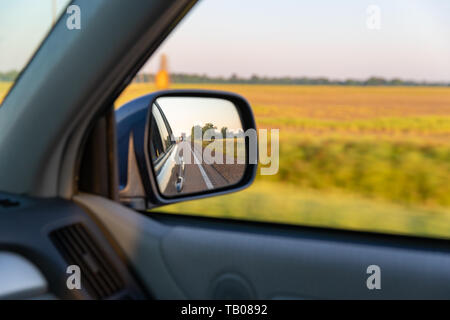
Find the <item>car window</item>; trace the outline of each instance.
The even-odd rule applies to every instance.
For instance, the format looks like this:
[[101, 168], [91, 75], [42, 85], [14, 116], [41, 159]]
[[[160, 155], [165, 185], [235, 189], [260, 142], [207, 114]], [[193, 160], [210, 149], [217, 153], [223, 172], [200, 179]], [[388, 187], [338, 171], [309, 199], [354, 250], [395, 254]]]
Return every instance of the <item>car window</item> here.
[[10, 89], [20, 73], [25, 67], [38, 47], [53, 25], [58, 17], [63, 13], [70, 0], [35, 1], [33, 0], [0, 0], [2, 9], [0, 12], [0, 106], [9, 89]]
[[161, 138], [160, 130], [159, 130], [154, 113], [153, 114], [152, 120], [150, 128], [151, 132], [150, 137], [151, 137], [149, 146], [152, 157], [152, 161], [154, 162], [158, 160], [163, 155], [165, 151], [163, 141]]
[[154, 108], [153, 108], [152, 112], [156, 122], [160, 136], [162, 140], [163, 148], [164, 152], [166, 152], [172, 144], [171, 136], [168, 128], [159, 108], [158, 107]]
[[[259, 172], [255, 182], [250, 188], [237, 193], [158, 208], [158, 212], [343, 229], [434, 237], [450, 238], [450, 78], [450, 2], [437, 0], [421, 1], [379, 1], [375, 4], [359, 1], [295, 1], [233, 0], [225, 1], [206, 0], [198, 3], [141, 70], [115, 103], [117, 107], [141, 95], [161, 89], [184, 89], [189, 88], [223, 90], [237, 93], [247, 98], [252, 106], [258, 129], [268, 130], [267, 153], [259, 156], [263, 160], [270, 157], [272, 139], [279, 144], [279, 167], [274, 174], [264, 175]], [[271, 135], [278, 129], [279, 136]], [[260, 164], [260, 169], [271, 165]]]

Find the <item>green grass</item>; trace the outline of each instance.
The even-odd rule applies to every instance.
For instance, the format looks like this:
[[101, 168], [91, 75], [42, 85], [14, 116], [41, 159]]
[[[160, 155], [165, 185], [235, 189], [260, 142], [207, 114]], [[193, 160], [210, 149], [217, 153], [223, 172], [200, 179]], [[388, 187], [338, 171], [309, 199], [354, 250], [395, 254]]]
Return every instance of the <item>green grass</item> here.
[[357, 196], [338, 192], [331, 192], [325, 193], [279, 183], [272, 183], [257, 181], [254, 185], [242, 192], [208, 199], [185, 202], [156, 209], [152, 211], [179, 214], [184, 214], [253, 221], [311, 226], [330, 228], [355, 230], [430, 237], [450, 238], [450, 210], [446, 208], [436, 208], [410, 207], [379, 200], [375, 201]]
[[382, 199], [410, 205], [450, 206], [450, 146], [440, 146], [418, 145], [413, 143], [381, 141], [348, 141], [337, 139], [331, 139], [320, 141], [314, 140], [300, 139], [297, 141], [280, 145], [280, 164], [279, 173], [274, 176], [261, 177], [262, 180], [281, 182], [294, 185], [300, 190], [304, 188], [328, 191], [340, 190], [376, 199]]

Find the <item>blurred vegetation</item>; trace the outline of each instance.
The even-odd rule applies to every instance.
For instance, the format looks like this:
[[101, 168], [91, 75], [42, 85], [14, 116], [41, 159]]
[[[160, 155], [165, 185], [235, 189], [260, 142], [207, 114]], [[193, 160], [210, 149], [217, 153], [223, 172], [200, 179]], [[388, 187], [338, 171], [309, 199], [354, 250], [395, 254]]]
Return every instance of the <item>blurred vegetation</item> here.
[[158, 208], [153, 211], [176, 214], [200, 215], [211, 217], [263, 222], [300, 225], [329, 228], [421, 236], [439, 238], [450, 238], [450, 210], [443, 208], [434, 208], [419, 206], [405, 206], [381, 200], [376, 201], [343, 192], [326, 192], [301, 188], [290, 184], [264, 181], [264, 177], [258, 176], [257, 181], [249, 188], [243, 191], [223, 196], [187, 202]]
[[346, 191], [366, 197], [375, 199], [379, 198], [398, 203], [437, 206], [450, 206], [450, 147], [444, 146], [419, 145], [412, 143], [381, 141], [374, 140], [368, 141], [345, 141], [337, 139], [327, 139], [322, 141], [306, 140], [296, 141], [290, 144], [280, 143], [280, 167], [278, 175], [265, 178], [265, 180], [285, 182], [295, 185], [298, 189], [335, 190]]
[[10, 82], [15, 81], [19, 73], [19, 72], [15, 70], [10, 70], [12, 71], [4, 72], [0, 72], [0, 82]]

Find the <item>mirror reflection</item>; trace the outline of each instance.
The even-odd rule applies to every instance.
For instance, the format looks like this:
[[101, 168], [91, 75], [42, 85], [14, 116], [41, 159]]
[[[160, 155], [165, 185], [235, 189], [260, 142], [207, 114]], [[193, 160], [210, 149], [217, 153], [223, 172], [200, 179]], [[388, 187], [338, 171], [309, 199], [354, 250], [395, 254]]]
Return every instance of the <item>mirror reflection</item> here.
[[160, 191], [165, 196], [172, 197], [176, 195], [194, 193], [231, 186], [239, 182], [243, 176], [245, 169], [245, 139], [240, 117], [235, 105], [228, 100], [216, 98], [196, 97], [160, 97], [153, 103], [149, 140], [149, 146], [152, 163]]

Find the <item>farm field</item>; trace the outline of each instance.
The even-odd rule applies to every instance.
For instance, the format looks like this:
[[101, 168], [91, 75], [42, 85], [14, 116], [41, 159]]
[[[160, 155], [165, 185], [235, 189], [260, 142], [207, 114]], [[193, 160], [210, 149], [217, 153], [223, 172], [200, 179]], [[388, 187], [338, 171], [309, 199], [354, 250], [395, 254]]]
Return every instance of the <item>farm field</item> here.
[[[173, 88], [217, 89], [239, 93], [248, 99], [253, 108], [258, 128], [280, 129], [280, 168], [278, 174], [273, 176], [258, 176], [253, 186], [239, 193], [160, 208], [156, 211], [195, 215], [204, 215], [229, 218], [393, 233], [450, 238], [450, 128], [450, 87], [362, 87], [340, 86], [279, 86], [275, 85], [175, 84]], [[156, 90], [152, 84], [131, 84], [116, 102], [117, 107], [134, 98]]]
[[1, 104], [4, 98], [4, 97], [7, 93], [12, 84], [11, 82], [1, 82], [0, 80], [0, 104]]
[[[376, 87], [322, 86], [232, 85], [198, 84], [173, 84], [172, 88], [216, 89], [239, 93], [248, 99], [253, 108], [258, 128], [280, 129], [280, 165], [278, 174], [271, 176], [258, 175], [254, 184], [246, 190], [238, 193], [163, 207], [155, 210], [162, 212], [260, 221], [424, 236], [450, 238], [450, 134], [450, 87]], [[155, 91], [154, 84], [134, 83], [128, 87], [116, 101], [116, 108], [139, 96]], [[0, 100], [8, 85], [0, 83]]]

